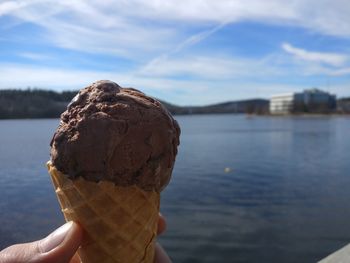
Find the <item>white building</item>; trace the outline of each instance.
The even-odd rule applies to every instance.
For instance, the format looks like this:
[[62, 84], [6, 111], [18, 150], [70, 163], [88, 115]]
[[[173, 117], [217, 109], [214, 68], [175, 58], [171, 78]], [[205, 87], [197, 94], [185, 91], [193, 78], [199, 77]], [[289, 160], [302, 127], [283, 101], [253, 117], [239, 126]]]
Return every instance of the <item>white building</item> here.
[[293, 109], [294, 102], [295, 98], [294, 99], [295, 93], [287, 93], [285, 94], [275, 95], [270, 99], [270, 103], [269, 107], [270, 113], [275, 114], [286, 114], [290, 113]]
[[336, 109], [336, 96], [329, 93], [314, 88], [314, 89], [305, 90], [300, 93], [289, 93], [271, 96], [269, 109], [271, 114], [278, 114], [301, 113], [305, 112], [312, 113], [327, 113], [331, 112]]

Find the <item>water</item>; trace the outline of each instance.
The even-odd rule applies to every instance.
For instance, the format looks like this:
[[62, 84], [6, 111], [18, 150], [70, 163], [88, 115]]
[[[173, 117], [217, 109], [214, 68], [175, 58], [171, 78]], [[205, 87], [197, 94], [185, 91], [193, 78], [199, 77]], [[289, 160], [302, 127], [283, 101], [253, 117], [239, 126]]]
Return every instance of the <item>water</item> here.
[[[168, 231], [159, 239], [175, 262], [315, 262], [350, 242], [350, 164], [349, 160], [350, 144], [349, 136], [350, 119], [345, 117], [250, 117], [235, 115], [204, 115], [200, 116], [176, 116], [182, 128], [181, 145], [171, 183], [163, 193], [161, 209], [168, 221]], [[59, 120], [14, 120], [0, 122], [0, 249], [14, 243], [39, 239], [64, 222], [44, 164], [49, 158], [49, 142]]]

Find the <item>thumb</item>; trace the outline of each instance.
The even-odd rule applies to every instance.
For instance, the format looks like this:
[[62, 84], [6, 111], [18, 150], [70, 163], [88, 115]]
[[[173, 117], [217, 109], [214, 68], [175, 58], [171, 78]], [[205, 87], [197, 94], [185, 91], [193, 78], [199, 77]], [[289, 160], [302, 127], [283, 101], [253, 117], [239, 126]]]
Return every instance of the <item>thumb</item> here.
[[23, 263], [27, 262], [36, 263], [69, 263], [72, 258], [81, 244], [82, 236], [82, 228], [77, 224], [71, 221], [65, 224], [43, 239], [35, 242], [14, 245], [7, 248], [0, 252], [0, 263]]

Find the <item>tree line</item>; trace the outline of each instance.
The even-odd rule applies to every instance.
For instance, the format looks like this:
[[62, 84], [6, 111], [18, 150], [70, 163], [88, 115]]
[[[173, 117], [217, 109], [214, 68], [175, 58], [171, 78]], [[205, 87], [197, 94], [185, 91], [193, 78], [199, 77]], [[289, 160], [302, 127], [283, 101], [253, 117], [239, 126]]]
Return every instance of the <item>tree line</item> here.
[[[38, 118], [59, 118], [61, 113], [65, 111], [68, 104], [78, 91], [69, 91], [57, 92], [49, 90], [27, 88], [26, 90], [12, 89], [0, 90], [0, 119]], [[262, 99], [254, 99], [250, 100], [234, 101], [210, 105], [193, 107], [194, 106], [178, 106], [161, 101], [166, 108], [173, 114], [199, 114], [222, 113], [239, 113], [268, 114], [269, 108], [269, 101]], [[337, 108], [336, 112], [340, 113], [349, 114], [350, 112], [350, 98], [344, 98], [337, 101]]]
[[30, 118], [58, 118], [62, 112], [66, 109], [67, 105], [72, 98], [77, 94], [77, 91], [69, 91], [57, 92], [48, 90], [34, 89], [29, 88], [25, 90], [14, 90], [12, 89], [0, 90], [0, 119], [7, 119]]

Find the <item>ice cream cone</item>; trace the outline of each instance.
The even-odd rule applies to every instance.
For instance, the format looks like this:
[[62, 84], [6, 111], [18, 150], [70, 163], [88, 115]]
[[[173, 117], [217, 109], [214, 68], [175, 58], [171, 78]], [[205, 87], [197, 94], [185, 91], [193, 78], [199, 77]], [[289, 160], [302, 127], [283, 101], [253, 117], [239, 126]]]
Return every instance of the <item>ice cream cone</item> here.
[[81, 89], [68, 105], [66, 111], [61, 115], [60, 122], [51, 141], [50, 161], [48, 167], [66, 221], [73, 220], [81, 224], [86, 234], [79, 253], [83, 263], [108, 262], [131, 263], [140, 262], [153, 263], [154, 258], [160, 194], [169, 182], [174, 165], [180, 134], [180, 127], [168, 111], [160, 102], [133, 88], [123, 88], [111, 81], [101, 80]]
[[48, 161], [48, 169], [52, 179], [60, 205], [66, 221], [77, 221], [84, 229], [86, 234], [83, 243], [78, 252], [83, 263], [127, 263], [144, 262], [149, 263], [154, 262], [155, 242], [156, 237], [160, 197], [159, 192], [153, 191], [146, 191], [134, 185], [125, 187], [116, 185], [112, 182], [104, 181], [94, 182], [85, 180], [81, 177], [72, 180], [60, 172]]

